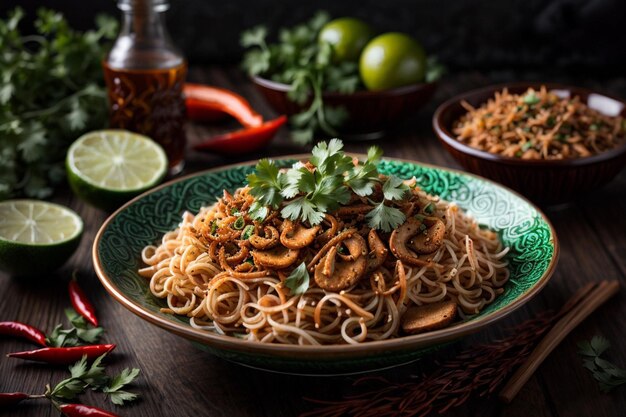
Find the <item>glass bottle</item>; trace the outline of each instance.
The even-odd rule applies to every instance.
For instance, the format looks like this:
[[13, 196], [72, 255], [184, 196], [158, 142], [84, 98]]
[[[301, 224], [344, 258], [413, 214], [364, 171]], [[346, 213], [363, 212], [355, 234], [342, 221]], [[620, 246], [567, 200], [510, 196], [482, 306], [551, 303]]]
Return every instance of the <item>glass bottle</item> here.
[[127, 129], [150, 137], [163, 147], [169, 159], [170, 174], [177, 174], [183, 169], [186, 140], [184, 129], [184, 103], [182, 91], [188, 65], [182, 54], [173, 44], [165, 26], [164, 13], [169, 7], [168, 0], [118, 0], [118, 7], [123, 13], [121, 30], [111, 50], [103, 63], [104, 72], [108, 93], [111, 128]]

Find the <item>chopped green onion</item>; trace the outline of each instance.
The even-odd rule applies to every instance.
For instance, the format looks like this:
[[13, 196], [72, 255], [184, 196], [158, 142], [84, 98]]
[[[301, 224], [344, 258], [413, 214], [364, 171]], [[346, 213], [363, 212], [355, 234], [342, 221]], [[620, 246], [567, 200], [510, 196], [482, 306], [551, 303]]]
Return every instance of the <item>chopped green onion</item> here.
[[429, 203], [429, 204], [425, 206], [423, 210], [426, 214], [431, 215], [435, 212], [435, 206], [433, 203]]
[[233, 207], [230, 211], [230, 214], [233, 215], [239, 214], [240, 211], [239, 210], [237, 207]]
[[420, 214], [416, 214], [415, 217], [417, 220], [422, 221], [425, 219], [425, 216]]
[[245, 220], [242, 218], [244, 217], [239, 216], [235, 222], [233, 224], [233, 228], [237, 230], [241, 230], [243, 229], [245, 225]]
[[427, 226], [423, 223], [421, 224], [420, 224], [419, 228], [420, 232], [423, 232], [427, 230]]
[[217, 221], [212, 221], [211, 224], [211, 229], [210, 233], [211, 235], [215, 235], [219, 226], [218, 225]]
[[530, 105], [534, 105], [540, 102], [540, 100], [536, 95], [534, 92], [530, 92], [524, 96], [523, 101], [525, 104]]
[[241, 237], [242, 240], [247, 240], [251, 237], [254, 232], [254, 225], [247, 225], [243, 230]]

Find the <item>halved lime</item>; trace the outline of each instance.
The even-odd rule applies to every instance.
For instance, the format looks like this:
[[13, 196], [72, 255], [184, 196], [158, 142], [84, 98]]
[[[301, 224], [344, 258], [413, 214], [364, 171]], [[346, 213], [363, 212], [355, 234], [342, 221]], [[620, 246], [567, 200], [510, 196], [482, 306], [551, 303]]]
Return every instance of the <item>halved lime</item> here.
[[113, 210], [133, 197], [151, 188], [159, 183], [167, 172], [168, 163], [166, 155], [161, 146], [149, 138], [145, 136], [123, 130], [102, 130], [87, 133], [75, 141], [69, 148], [66, 160], [66, 165], [69, 183], [75, 194], [94, 206], [107, 210]]
[[0, 269], [15, 275], [32, 275], [52, 272], [63, 264], [74, 252], [79, 245], [83, 230], [83, 223], [80, 217], [73, 211], [60, 205], [36, 200], [9, 200], [0, 203]]

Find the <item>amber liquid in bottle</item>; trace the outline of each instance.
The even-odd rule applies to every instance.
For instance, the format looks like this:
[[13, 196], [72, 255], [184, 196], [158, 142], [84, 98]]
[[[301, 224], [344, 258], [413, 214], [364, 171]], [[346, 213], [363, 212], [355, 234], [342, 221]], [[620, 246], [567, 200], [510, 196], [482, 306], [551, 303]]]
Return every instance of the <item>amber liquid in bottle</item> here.
[[110, 124], [111, 128], [125, 129], [149, 136], [163, 147], [168, 157], [170, 169], [177, 171], [176, 167], [182, 167], [186, 142], [184, 127], [184, 103], [182, 91], [187, 69], [186, 62], [173, 68], [159, 69], [122, 69], [112, 68], [108, 63], [103, 62], [104, 74], [107, 86], [110, 110]]

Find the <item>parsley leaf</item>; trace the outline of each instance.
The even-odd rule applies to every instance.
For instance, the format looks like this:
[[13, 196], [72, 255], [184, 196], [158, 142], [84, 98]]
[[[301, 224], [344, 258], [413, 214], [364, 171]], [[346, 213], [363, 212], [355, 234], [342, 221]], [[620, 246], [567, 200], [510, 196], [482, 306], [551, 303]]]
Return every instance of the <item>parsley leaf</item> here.
[[306, 292], [309, 286], [310, 277], [308, 272], [306, 268], [306, 265], [303, 261], [299, 266], [292, 271], [285, 281], [285, 285], [291, 290], [292, 295], [300, 295]]
[[277, 208], [282, 200], [280, 193], [283, 187], [280, 173], [274, 162], [267, 159], [261, 159], [256, 166], [256, 173], [250, 174], [247, 178], [248, 182], [251, 187], [251, 194], [263, 205]]
[[604, 392], [608, 392], [617, 387], [626, 383], [626, 370], [618, 367], [612, 363], [600, 357], [603, 354], [610, 348], [610, 343], [606, 338], [599, 336], [595, 336], [589, 341], [582, 341], [578, 343], [578, 352], [583, 358], [583, 366], [591, 372], [594, 379], [599, 382], [600, 389]]
[[67, 308], [64, 313], [72, 326], [68, 329], [64, 329], [62, 324], [57, 325], [49, 335], [46, 340], [48, 345], [54, 347], [65, 347], [78, 346], [86, 344], [93, 344], [98, 342], [104, 330], [102, 327], [93, 327], [81, 316], [72, 309]]
[[405, 222], [406, 218], [403, 212], [396, 208], [387, 206], [383, 202], [380, 203], [365, 216], [368, 221], [368, 225], [372, 228], [382, 230], [386, 232], [390, 232]]
[[301, 218], [313, 225], [320, 224], [324, 217], [324, 213], [317, 210], [316, 206], [310, 201], [304, 197], [299, 197], [290, 201], [281, 211], [281, 215], [285, 218], [296, 221]]
[[136, 368], [131, 369], [127, 368], [117, 375], [118, 376], [113, 377], [107, 386], [103, 388], [103, 392], [109, 395], [109, 397], [114, 404], [118, 405], [122, 405], [126, 402], [135, 400], [139, 395], [122, 390], [125, 386], [133, 382], [133, 380], [140, 374], [140, 370]]
[[403, 180], [395, 176], [390, 175], [384, 183], [382, 188], [385, 199], [390, 200], [401, 200], [406, 193], [410, 188], [404, 184]]

